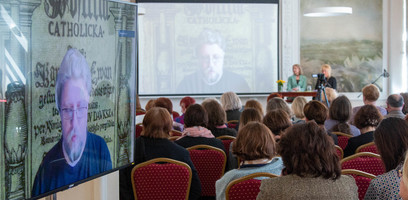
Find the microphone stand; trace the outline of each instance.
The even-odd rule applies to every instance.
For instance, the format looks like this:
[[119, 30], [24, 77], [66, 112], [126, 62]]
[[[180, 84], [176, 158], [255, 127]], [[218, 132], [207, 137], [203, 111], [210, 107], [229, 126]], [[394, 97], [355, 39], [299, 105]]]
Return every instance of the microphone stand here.
[[[372, 80], [371, 84], [375, 84], [376, 86], [380, 88], [381, 91], [383, 89], [375, 83], [382, 77], [385, 77], [386, 72], [387, 73], [384, 69], [384, 72], [373, 81]], [[363, 94], [361, 93], [356, 97], [358, 98]]]

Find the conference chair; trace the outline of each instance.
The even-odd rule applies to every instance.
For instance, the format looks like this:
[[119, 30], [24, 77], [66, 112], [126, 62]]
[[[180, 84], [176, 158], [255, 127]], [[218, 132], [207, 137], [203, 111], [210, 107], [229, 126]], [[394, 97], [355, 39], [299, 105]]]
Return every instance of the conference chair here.
[[351, 135], [340, 132], [331, 132], [336, 135], [337, 135], [338, 139], [338, 146], [339, 146], [344, 150], [348, 143], [349, 138], [350, 138], [353, 136]]
[[202, 191], [201, 196], [210, 197], [215, 197], [215, 182], [223, 176], [224, 174], [227, 158], [224, 151], [218, 148], [207, 145], [196, 145], [191, 147], [187, 148], [190, 154], [191, 159], [197, 171], [201, 184]]
[[239, 121], [237, 120], [231, 120], [227, 122], [227, 126], [228, 128], [232, 128], [237, 130], [237, 128]]
[[337, 145], [335, 145], [335, 147], [337, 154], [338, 155], [340, 160], [343, 159], [344, 153], [343, 149], [339, 146]]
[[172, 113], [173, 119], [174, 119], [180, 116], [180, 114], [176, 111], [172, 111]]
[[157, 158], [136, 165], [132, 170], [131, 177], [135, 200], [172, 199], [183, 199], [187, 200], [189, 196], [192, 174], [191, 168], [186, 163], [167, 158]]
[[183, 133], [180, 131], [175, 130], [171, 130], [170, 135], [171, 136], [182, 136]]
[[376, 176], [372, 174], [364, 172], [359, 170], [353, 169], [346, 169], [341, 171], [343, 175], [351, 175], [355, 180], [356, 184], [358, 188], [358, 195], [360, 200], [363, 200], [370, 183], [372, 179], [374, 179]]
[[355, 153], [364, 152], [371, 152], [377, 154], [379, 154], [376, 146], [374, 142], [371, 142], [360, 146], [357, 148]]
[[146, 113], [146, 111], [141, 109], [136, 109], [136, 115], [142, 115]]
[[255, 200], [257, 196], [260, 191], [261, 180], [256, 178], [266, 177], [267, 178], [272, 178], [277, 177], [279, 176], [271, 173], [261, 172], [257, 172], [259, 173], [254, 173], [237, 179], [232, 181], [228, 184], [225, 192], [226, 198], [226, 200]]
[[226, 155], [228, 156], [229, 155], [229, 151], [231, 143], [236, 139], [236, 137], [227, 135], [225, 135], [217, 137], [218, 140], [219, 138], [222, 142], [226, 151]]
[[354, 169], [366, 172], [374, 175], [377, 176], [382, 174], [385, 173], [385, 168], [381, 159], [380, 155], [374, 153], [368, 152], [360, 152], [342, 159], [340, 162], [342, 170], [343, 169]]
[[137, 126], [135, 127], [136, 131], [135, 130], [136, 134], [136, 136], [135, 134], [136, 138], [140, 136], [143, 129], [143, 127], [142, 123], [139, 123], [135, 125]]

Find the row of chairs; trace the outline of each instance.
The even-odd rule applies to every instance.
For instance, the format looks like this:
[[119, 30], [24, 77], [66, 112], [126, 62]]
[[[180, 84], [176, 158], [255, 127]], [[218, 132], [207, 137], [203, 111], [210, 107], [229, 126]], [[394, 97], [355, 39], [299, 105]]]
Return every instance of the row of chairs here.
[[[343, 151], [346, 147], [348, 143], [349, 138], [350, 138], [353, 136], [351, 135], [340, 132], [333, 132], [333, 134], [337, 135], [338, 139], [338, 146], [340, 146]], [[375, 142], [372, 142], [362, 145], [356, 149], [356, 153], [363, 152], [370, 152], [378, 154], [378, 152], [377, 148], [374, 143]]]

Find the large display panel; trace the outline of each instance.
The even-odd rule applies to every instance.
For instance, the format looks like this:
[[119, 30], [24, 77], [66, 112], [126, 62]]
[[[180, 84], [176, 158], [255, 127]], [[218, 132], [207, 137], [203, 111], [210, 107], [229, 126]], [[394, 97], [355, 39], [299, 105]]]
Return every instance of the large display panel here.
[[176, 1], [144, 0], [139, 0], [138, 4], [139, 8], [138, 18], [139, 30], [139, 49], [144, 49], [139, 52], [138, 86], [139, 95], [143, 96], [166, 95], [191, 95], [220, 94], [230, 90], [241, 94], [270, 93], [275, 86], [278, 77], [279, 17], [279, 5], [277, 0], [247, 1], [214, 1], [180, 0]]
[[137, 9], [136, 4], [103, 0], [82, 1], [76, 0], [57, 1], [53, 0], [30, 0], [28, 1], [0, 1], [0, 156], [0, 199], [16, 199], [39, 198], [73, 186], [129, 165], [133, 160], [134, 120], [136, 88], [136, 71], [137, 43], [136, 21]]

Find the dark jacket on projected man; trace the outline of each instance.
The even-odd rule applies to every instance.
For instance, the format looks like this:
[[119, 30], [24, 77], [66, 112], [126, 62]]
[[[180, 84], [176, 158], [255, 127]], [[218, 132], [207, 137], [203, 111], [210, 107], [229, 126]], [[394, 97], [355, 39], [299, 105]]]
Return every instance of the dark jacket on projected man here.
[[233, 72], [226, 70], [224, 70], [223, 74], [220, 80], [216, 84], [212, 85], [207, 85], [202, 78], [204, 75], [198, 71], [183, 78], [183, 79], [178, 86], [176, 92], [182, 94], [215, 93], [222, 93], [230, 91], [237, 93], [246, 93], [251, 92], [249, 87], [245, 79], [241, 76]]

